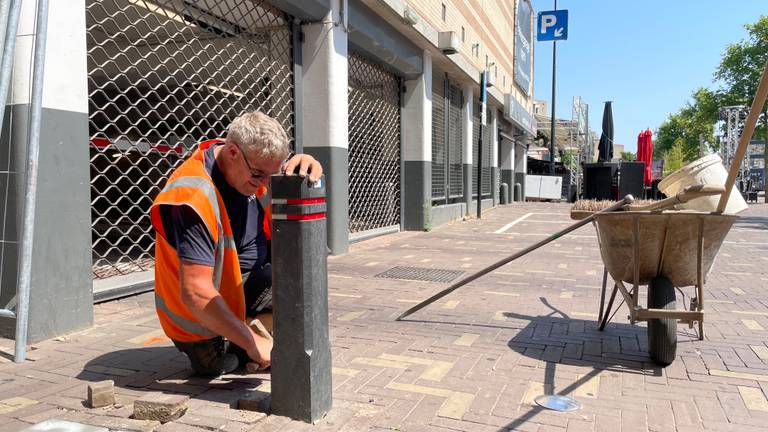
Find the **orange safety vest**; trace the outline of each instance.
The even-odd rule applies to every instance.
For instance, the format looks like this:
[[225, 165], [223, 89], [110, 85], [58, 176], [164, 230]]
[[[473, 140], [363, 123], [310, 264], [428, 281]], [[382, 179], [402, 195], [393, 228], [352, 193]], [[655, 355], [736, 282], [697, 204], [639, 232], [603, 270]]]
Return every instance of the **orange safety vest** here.
[[[218, 335], [204, 327], [185, 306], [181, 298], [179, 273], [180, 263], [175, 249], [168, 243], [160, 214], [160, 205], [188, 205], [196, 211], [207, 227], [215, 243], [215, 259], [213, 275], [213, 284], [234, 314], [241, 320], [245, 320], [245, 303], [238, 257], [229, 218], [222, 199], [205, 167], [205, 150], [211, 146], [223, 143], [220, 139], [202, 142], [189, 159], [183, 163], [173, 172], [164, 188], [155, 199], [150, 210], [152, 224], [156, 232], [155, 263], [155, 292], [156, 310], [163, 330], [171, 339], [182, 342], [189, 342], [212, 338]], [[271, 212], [268, 206], [263, 206], [265, 213], [264, 229], [268, 240], [271, 233], [268, 216]], [[268, 196], [264, 187], [258, 194], [261, 202]]]

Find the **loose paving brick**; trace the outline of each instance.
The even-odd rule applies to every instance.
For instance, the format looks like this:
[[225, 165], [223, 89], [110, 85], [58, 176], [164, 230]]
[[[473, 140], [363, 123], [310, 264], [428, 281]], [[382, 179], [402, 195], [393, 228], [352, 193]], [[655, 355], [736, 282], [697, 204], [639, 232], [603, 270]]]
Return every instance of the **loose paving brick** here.
[[115, 404], [115, 400], [114, 381], [110, 380], [106, 380], [104, 381], [96, 382], [88, 385], [87, 392], [87, 404], [92, 408], [98, 408]]
[[187, 409], [188, 396], [176, 395], [168, 394], [152, 393], [134, 401], [133, 406], [133, 418], [141, 420], [155, 420], [164, 423], [175, 420], [184, 415]]

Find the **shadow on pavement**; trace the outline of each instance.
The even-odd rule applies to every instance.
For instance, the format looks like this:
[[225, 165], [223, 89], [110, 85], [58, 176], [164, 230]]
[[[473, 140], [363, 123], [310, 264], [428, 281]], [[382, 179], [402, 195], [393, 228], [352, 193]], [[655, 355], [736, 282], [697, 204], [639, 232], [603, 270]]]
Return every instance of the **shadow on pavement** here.
[[[526, 321], [523, 328], [507, 343], [508, 347], [528, 358], [545, 361], [544, 382], [544, 395], [556, 394], [573, 397], [577, 390], [605, 371], [610, 371], [657, 376], [662, 376], [661, 368], [653, 364], [646, 351], [646, 328], [628, 324], [611, 323], [601, 332], [596, 321], [572, 318], [549, 303], [544, 297], [540, 297], [541, 302], [552, 310], [548, 315], [530, 316], [505, 311], [504, 316], [510, 319]], [[555, 378], [557, 365], [568, 365], [594, 368], [573, 382], [555, 393]], [[527, 411], [503, 428], [505, 430], [515, 430], [546, 409], [534, 404], [529, 407], [523, 406]], [[461, 326], [509, 329], [508, 325], [500, 325], [405, 319], [404, 321], [447, 324]], [[624, 347], [624, 342], [630, 346]], [[509, 325], [515, 321], [508, 321]]]
[[120, 350], [108, 353], [95, 358], [86, 363], [76, 378], [93, 382], [113, 379], [118, 394], [124, 389], [131, 394], [135, 392], [159, 392], [173, 394], [183, 394], [199, 400], [222, 403], [235, 407], [240, 396], [245, 392], [253, 391], [263, 383], [269, 380], [269, 374], [252, 374], [240, 369], [232, 373], [215, 378], [194, 376], [186, 356], [172, 346], [154, 346]]

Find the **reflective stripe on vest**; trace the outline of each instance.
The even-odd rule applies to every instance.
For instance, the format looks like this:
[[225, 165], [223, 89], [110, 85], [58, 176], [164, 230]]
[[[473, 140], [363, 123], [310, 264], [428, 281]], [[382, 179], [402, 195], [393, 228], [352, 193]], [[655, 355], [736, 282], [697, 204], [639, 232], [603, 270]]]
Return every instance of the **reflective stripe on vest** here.
[[166, 185], [162, 192], [167, 192], [174, 189], [186, 187], [196, 189], [203, 193], [208, 199], [218, 222], [217, 226], [219, 234], [216, 244], [216, 251], [214, 259], [214, 268], [212, 280], [215, 288], [219, 290], [223, 271], [224, 251], [225, 247], [236, 251], [236, 245], [233, 237], [224, 234], [223, 228], [221, 224], [221, 215], [215, 190], [209, 179], [201, 177], [189, 176], [181, 177]]
[[156, 307], [161, 310], [177, 325], [188, 332], [212, 338], [218, 336], [218, 335], [212, 332], [200, 324], [186, 319], [176, 314], [169, 309], [161, 296], [155, 294], [155, 299]]
[[187, 187], [197, 189], [199, 190], [208, 198], [216, 216], [217, 221], [221, 224], [221, 216], [215, 189], [209, 178], [190, 176], [183, 176], [166, 185], [162, 192], [167, 192], [173, 189]]

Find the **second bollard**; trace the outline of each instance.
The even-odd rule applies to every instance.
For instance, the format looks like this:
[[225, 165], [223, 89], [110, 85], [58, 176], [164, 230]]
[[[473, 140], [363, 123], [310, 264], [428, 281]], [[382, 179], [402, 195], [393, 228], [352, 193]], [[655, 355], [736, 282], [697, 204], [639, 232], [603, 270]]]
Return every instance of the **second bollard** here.
[[307, 179], [299, 176], [280, 176], [272, 176], [272, 240], [274, 344], [272, 355], [271, 410], [275, 414], [306, 422], [315, 422], [324, 416], [332, 407], [331, 360], [328, 325], [326, 213], [324, 178], [314, 184]]

